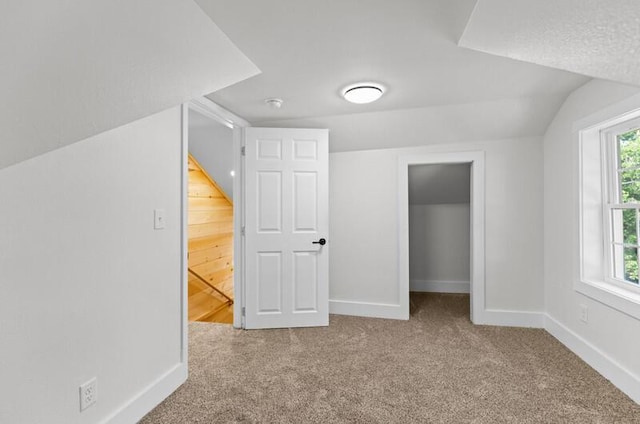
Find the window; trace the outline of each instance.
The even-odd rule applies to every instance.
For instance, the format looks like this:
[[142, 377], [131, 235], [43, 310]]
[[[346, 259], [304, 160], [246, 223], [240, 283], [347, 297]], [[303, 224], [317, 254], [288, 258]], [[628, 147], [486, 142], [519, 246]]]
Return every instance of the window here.
[[640, 94], [584, 118], [574, 123], [578, 152], [578, 223], [577, 230], [579, 246], [577, 277], [574, 281], [574, 289], [578, 292], [640, 320], [640, 130]]
[[630, 287], [639, 288], [638, 264], [639, 266], [640, 241], [640, 119], [634, 119], [606, 129], [601, 132], [601, 140], [603, 147], [603, 168], [606, 173], [603, 190], [605, 199], [603, 215], [605, 219], [604, 226], [605, 231], [607, 270], [605, 277], [606, 281]]

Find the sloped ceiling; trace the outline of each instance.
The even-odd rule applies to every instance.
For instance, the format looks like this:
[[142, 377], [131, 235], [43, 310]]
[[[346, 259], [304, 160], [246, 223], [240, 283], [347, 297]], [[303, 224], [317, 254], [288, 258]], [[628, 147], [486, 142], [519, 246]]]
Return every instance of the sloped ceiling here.
[[[569, 93], [590, 79], [571, 73], [460, 48], [457, 44], [475, 4], [475, 0], [401, 0], [392, 2], [385, 0], [347, 0], [328, 2], [309, 0], [239, 0], [231, 2], [222, 0], [196, 0], [231, 39], [263, 71], [260, 75], [211, 94], [212, 100], [258, 126], [317, 126], [329, 128], [332, 151], [413, 145], [414, 137], [386, 136], [400, 129], [383, 125], [398, 122], [409, 122], [427, 130], [431, 140], [443, 135], [446, 140], [460, 140], [459, 133], [466, 129], [465, 138], [477, 140], [542, 135], [559, 106]], [[346, 102], [340, 95], [341, 89], [352, 82], [373, 80], [386, 85], [388, 90], [379, 101], [366, 105], [356, 105]], [[285, 101], [281, 109], [269, 109], [263, 101], [270, 97], [280, 97]]]
[[487, 140], [497, 140], [541, 136], [564, 101], [566, 95], [508, 99], [441, 106], [316, 117], [263, 122], [259, 125], [270, 127], [313, 128], [330, 128], [329, 144], [331, 152], [377, 149]]
[[0, 108], [0, 169], [21, 161], [174, 106], [192, 98], [212, 92], [257, 74], [259, 70], [228, 38], [192, 0], [81, 0], [4, 2], [0, 16], [0, 89], [3, 98]]
[[640, 2], [635, 0], [479, 0], [460, 41], [459, 45], [475, 50], [599, 78], [640, 86]]
[[408, 171], [409, 205], [448, 204], [470, 203], [470, 164], [431, 164], [429, 165], [410, 165]]

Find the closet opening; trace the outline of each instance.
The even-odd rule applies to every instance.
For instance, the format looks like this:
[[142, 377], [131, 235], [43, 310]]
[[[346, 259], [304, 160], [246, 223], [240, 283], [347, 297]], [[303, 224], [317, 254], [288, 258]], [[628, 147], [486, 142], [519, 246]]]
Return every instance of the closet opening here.
[[470, 206], [471, 184], [471, 163], [461, 163], [459, 164], [429, 164], [411, 165], [408, 169], [409, 265], [409, 281], [411, 314], [416, 313], [423, 308], [432, 309], [437, 306], [438, 310], [451, 314], [470, 317], [471, 212]]

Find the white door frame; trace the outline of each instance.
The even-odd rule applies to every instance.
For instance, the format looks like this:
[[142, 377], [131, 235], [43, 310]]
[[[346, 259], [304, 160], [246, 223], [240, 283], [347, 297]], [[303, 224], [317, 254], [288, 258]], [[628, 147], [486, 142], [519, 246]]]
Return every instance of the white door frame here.
[[186, 340], [188, 320], [188, 287], [187, 262], [188, 244], [187, 219], [188, 191], [187, 187], [188, 179], [188, 111], [192, 110], [204, 115], [233, 130], [234, 171], [233, 190], [234, 244], [234, 271], [233, 275], [234, 297], [233, 326], [241, 329], [243, 325], [242, 318], [243, 282], [242, 274], [243, 266], [242, 262], [243, 252], [242, 237], [240, 237], [244, 213], [241, 148], [243, 141], [243, 128], [250, 126], [247, 121], [223, 108], [205, 97], [200, 97], [182, 105], [182, 162], [181, 166], [182, 190], [181, 206], [182, 212], [181, 224], [182, 228], [182, 246], [183, 270], [181, 284], [183, 315], [183, 351], [186, 357]]
[[398, 193], [399, 221], [399, 274], [400, 300], [401, 306], [408, 319], [409, 315], [409, 217], [408, 178], [409, 166], [414, 165], [441, 164], [470, 164], [471, 169], [470, 200], [470, 271], [471, 321], [476, 324], [482, 323], [485, 309], [485, 161], [484, 152], [476, 151], [474, 152], [461, 152], [439, 153], [404, 156], [399, 157]]

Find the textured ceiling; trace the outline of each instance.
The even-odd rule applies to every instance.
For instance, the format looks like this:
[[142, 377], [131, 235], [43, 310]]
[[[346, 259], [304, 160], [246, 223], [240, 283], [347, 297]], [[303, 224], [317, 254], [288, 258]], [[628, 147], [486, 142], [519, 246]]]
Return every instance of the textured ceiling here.
[[640, 1], [633, 0], [479, 0], [459, 45], [484, 52], [618, 82], [640, 85]]
[[[429, 115], [437, 116], [436, 108], [443, 107], [444, 115], [457, 107], [468, 112], [499, 118], [502, 112], [515, 120], [506, 127], [525, 127], [533, 130], [522, 135], [541, 135], [560, 103], [573, 90], [589, 79], [574, 74], [477, 52], [459, 47], [457, 43], [475, 4], [475, 0], [403, 0], [392, 2], [384, 0], [320, 2], [316, 0], [297, 0], [249, 1], [197, 0], [203, 9], [244, 53], [260, 68], [262, 74], [209, 95], [212, 100], [257, 125], [275, 125], [279, 122], [307, 121], [311, 118], [424, 108]], [[377, 102], [367, 105], [353, 105], [340, 98], [340, 90], [348, 84], [362, 80], [380, 82], [388, 87], [388, 92]], [[532, 116], [516, 115], [509, 108], [499, 111], [494, 108], [501, 102], [518, 110], [527, 110], [531, 104], [539, 105], [541, 112]], [[278, 110], [268, 109], [263, 101], [270, 96], [284, 99], [284, 106]], [[386, 140], [390, 145], [402, 145], [402, 140]], [[487, 114], [481, 108], [486, 104], [493, 105]]]

